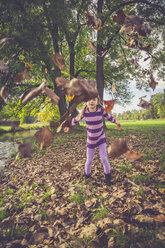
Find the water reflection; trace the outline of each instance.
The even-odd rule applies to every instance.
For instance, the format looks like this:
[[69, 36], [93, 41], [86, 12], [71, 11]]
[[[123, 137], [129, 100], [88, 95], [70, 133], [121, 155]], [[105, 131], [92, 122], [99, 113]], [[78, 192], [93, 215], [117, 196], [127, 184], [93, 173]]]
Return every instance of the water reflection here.
[[7, 160], [12, 154], [17, 152], [18, 150], [18, 144], [16, 144], [15, 140], [17, 140], [24, 143], [30, 142], [36, 131], [37, 130], [26, 130], [28, 131], [23, 131], [12, 133], [6, 133], [0, 134], [0, 168], [4, 166]]

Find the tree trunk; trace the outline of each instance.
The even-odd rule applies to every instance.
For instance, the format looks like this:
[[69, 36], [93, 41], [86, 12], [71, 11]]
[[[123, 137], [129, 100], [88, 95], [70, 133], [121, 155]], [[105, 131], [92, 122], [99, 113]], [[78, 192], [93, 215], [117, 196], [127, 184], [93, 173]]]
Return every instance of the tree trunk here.
[[[101, 45], [99, 45], [100, 36], [100, 32], [98, 30], [97, 35], [97, 47], [96, 52], [97, 50], [96, 65], [96, 77], [97, 87], [101, 101], [103, 100], [104, 84], [104, 76], [103, 69], [104, 57], [102, 57], [102, 53], [103, 49]], [[98, 0], [97, 5], [97, 15], [100, 15], [102, 13], [103, 5], [103, 0]]]

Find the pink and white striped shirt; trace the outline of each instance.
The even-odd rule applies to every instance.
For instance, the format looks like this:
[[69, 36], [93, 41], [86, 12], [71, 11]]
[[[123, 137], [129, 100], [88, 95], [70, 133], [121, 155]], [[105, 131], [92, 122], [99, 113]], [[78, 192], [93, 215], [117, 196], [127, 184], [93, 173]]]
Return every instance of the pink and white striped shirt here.
[[[116, 121], [114, 117], [106, 113], [105, 110], [100, 107], [98, 107], [95, 112], [91, 112], [87, 109], [84, 113], [81, 119], [84, 118], [86, 123], [87, 133], [87, 147], [92, 149], [100, 145], [101, 144], [106, 143], [106, 139], [103, 128], [103, 116], [107, 118], [107, 120], [108, 120], [113, 123], [116, 123]], [[76, 117], [72, 119], [71, 126], [78, 124], [77, 117]]]

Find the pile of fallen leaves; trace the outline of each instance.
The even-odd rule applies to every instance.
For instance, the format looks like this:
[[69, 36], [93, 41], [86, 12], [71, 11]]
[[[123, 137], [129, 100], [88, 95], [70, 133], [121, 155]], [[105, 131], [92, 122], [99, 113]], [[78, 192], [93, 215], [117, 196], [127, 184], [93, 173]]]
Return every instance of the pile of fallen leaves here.
[[[159, 159], [160, 157], [160, 147], [164, 147], [164, 141], [154, 139], [154, 153], [150, 154], [145, 151], [147, 147], [149, 152], [153, 147], [152, 140], [135, 134], [131, 134], [131, 129], [127, 138], [130, 147], [147, 155], [138, 161], [130, 162], [123, 156], [115, 160], [109, 159], [112, 173], [112, 187], [105, 186], [103, 168], [100, 161], [98, 149], [96, 149], [93, 162], [91, 177], [85, 181], [83, 176], [84, 172], [84, 166], [86, 159], [86, 131], [80, 132], [74, 130], [67, 134], [58, 134], [59, 140], [54, 142], [52, 146], [39, 152], [33, 152], [31, 158], [21, 159], [11, 159], [6, 167], [1, 171], [0, 182], [1, 193], [0, 200], [0, 216], [1, 220], [0, 231], [1, 248], [27, 248], [40, 247], [49, 248], [53, 247], [60, 248], [82, 248], [89, 247], [94, 248], [133, 247], [163, 247], [165, 236], [165, 203], [163, 197], [165, 190], [163, 185], [164, 178]], [[106, 130], [107, 143], [109, 143], [118, 135], [118, 131], [112, 133]]]

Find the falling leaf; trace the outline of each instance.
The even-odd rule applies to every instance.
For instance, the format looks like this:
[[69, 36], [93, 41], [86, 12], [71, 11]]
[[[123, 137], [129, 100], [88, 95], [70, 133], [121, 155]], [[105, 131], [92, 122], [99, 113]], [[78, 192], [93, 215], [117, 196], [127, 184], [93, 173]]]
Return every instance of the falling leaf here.
[[152, 57], [149, 56], [145, 58], [144, 57], [144, 62], [148, 60], [148, 59]]
[[135, 58], [131, 59], [131, 63], [133, 64], [136, 69], [137, 67], [138, 69], [139, 65], [138, 61], [135, 55]]
[[53, 143], [54, 137], [52, 133], [47, 126], [46, 128], [44, 128], [36, 132], [35, 135], [36, 139], [40, 142], [40, 150], [44, 149], [42, 148], [47, 148], [49, 146]]
[[9, 93], [7, 89], [6, 90], [7, 84], [6, 84], [3, 86], [2, 87], [0, 91], [0, 96], [5, 102], [6, 104], [7, 102], [9, 97]]
[[9, 68], [6, 63], [2, 60], [0, 60], [0, 75], [1, 73], [4, 74], [8, 74], [9, 72]]
[[66, 127], [70, 127], [71, 125], [71, 120], [72, 120], [71, 116], [67, 117], [65, 119], [60, 125], [57, 129], [56, 132], [59, 133], [62, 129]]
[[42, 82], [40, 86], [32, 89], [30, 89], [25, 92], [24, 93], [21, 97], [21, 103], [24, 104], [28, 103], [29, 101], [38, 96], [42, 93], [44, 89], [47, 85], [46, 81], [44, 80], [42, 80]]
[[115, 100], [105, 101], [104, 100], [105, 107], [106, 105], [105, 109], [106, 113], [109, 113], [113, 108], [116, 101], [116, 98]]
[[59, 122], [54, 121], [50, 121], [50, 126], [51, 128], [55, 128], [59, 126], [60, 125]]
[[124, 32], [124, 34], [129, 34], [136, 33], [136, 31], [139, 35], [147, 37], [146, 36], [146, 35], [151, 33], [151, 30], [148, 23], [146, 22], [145, 18], [137, 16], [131, 15], [125, 15], [125, 13], [121, 10], [119, 10], [116, 14], [113, 19], [113, 21], [121, 25], [123, 25], [119, 32], [120, 34]]
[[31, 155], [32, 142], [31, 142], [24, 144], [20, 144], [18, 148], [19, 152], [22, 158], [23, 157], [30, 157]]
[[140, 154], [136, 152], [132, 151], [128, 150], [130, 151], [127, 151], [124, 155], [126, 158], [132, 161], [140, 159], [143, 155], [144, 154]]
[[72, 104], [69, 109], [69, 114], [74, 113], [72, 112], [76, 109], [77, 105], [84, 101], [86, 101], [85, 102], [98, 96], [98, 92], [96, 88], [95, 87], [95, 82], [94, 80], [86, 79], [82, 79], [74, 78], [71, 80], [66, 80], [60, 77], [57, 77], [56, 79], [56, 83], [58, 87], [61, 86], [63, 91], [66, 95], [73, 96], [74, 94], [74, 99], [72, 100]]
[[74, 95], [72, 96], [67, 95], [66, 98], [68, 101], [69, 102], [71, 102], [75, 96]]
[[113, 19], [113, 21], [121, 25], [124, 24], [125, 19], [126, 15], [124, 14], [123, 10], [118, 10], [115, 15]]
[[7, 42], [8, 40], [12, 40], [14, 39], [10, 37], [7, 37], [0, 39], [0, 45]]
[[113, 159], [120, 156], [121, 155], [125, 153], [129, 150], [127, 144], [126, 140], [122, 138], [120, 138], [116, 140], [112, 143], [112, 145], [108, 147], [108, 155]]
[[56, 53], [52, 55], [52, 59], [54, 63], [61, 71], [65, 70], [66, 66], [65, 64], [65, 60], [63, 56], [58, 53]]
[[48, 74], [48, 70], [49, 69], [45, 68], [45, 73]]
[[143, 98], [147, 96], [144, 96], [139, 98], [140, 100], [139, 105], [137, 105], [143, 108], [151, 110], [153, 107], [154, 106], [150, 103], [144, 100]]
[[112, 94], [115, 92], [116, 86], [114, 81], [112, 84]]
[[118, 63], [122, 63], [122, 58], [118, 58], [117, 61]]
[[52, 91], [47, 87], [44, 87], [43, 90], [46, 94], [48, 98], [49, 97], [50, 98], [52, 103], [55, 105], [57, 105], [59, 101], [60, 98]]
[[88, 40], [88, 45], [90, 48], [93, 53], [96, 49], [96, 47], [93, 42], [89, 41]]
[[152, 74], [150, 76], [150, 80], [151, 80], [149, 84], [149, 85], [153, 90], [153, 92], [155, 88], [158, 83], [156, 82]]
[[149, 44], [145, 46], [140, 45], [139, 47], [141, 51], [142, 50], [149, 52], [151, 45], [152, 44]]
[[29, 80], [33, 77], [29, 75], [29, 71], [30, 70], [26, 69], [17, 77], [16, 77], [13, 79], [14, 83], [20, 83], [25, 80]]
[[85, 11], [84, 14], [86, 18], [87, 22], [86, 23], [88, 27], [91, 26], [93, 26], [94, 29], [98, 30], [98, 31], [102, 29], [102, 24], [101, 19], [96, 17], [95, 15], [90, 13], [87, 11]]

